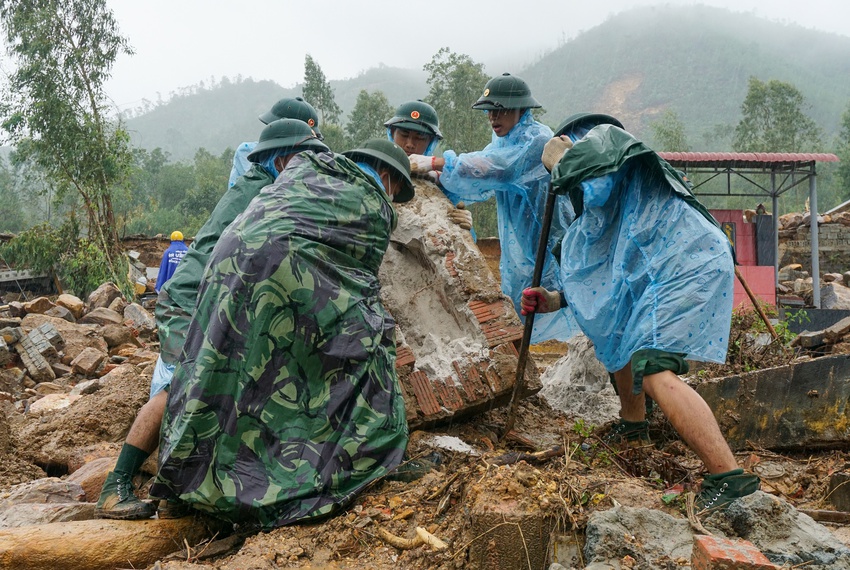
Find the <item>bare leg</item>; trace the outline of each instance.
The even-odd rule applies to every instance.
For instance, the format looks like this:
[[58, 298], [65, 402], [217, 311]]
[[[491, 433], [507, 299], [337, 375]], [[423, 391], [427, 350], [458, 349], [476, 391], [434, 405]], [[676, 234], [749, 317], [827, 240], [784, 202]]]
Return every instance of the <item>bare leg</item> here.
[[659, 373], [645, 376], [643, 383], [644, 389], [649, 396], [653, 398], [676, 431], [704, 463], [710, 474], [724, 473], [738, 468], [737, 462], [721, 432], [713, 413], [701, 396], [671, 371], [664, 371]]
[[125, 442], [151, 454], [158, 445], [161, 425], [167, 400], [167, 391], [160, 391], [144, 405], [140, 409], [127, 437]]
[[622, 419], [633, 422], [639, 422], [644, 420], [646, 412], [645, 401], [645, 396], [643, 391], [636, 395], [633, 392], [633, 381], [630, 364], [622, 369], [614, 373], [614, 376], [621, 405], [620, 415]]

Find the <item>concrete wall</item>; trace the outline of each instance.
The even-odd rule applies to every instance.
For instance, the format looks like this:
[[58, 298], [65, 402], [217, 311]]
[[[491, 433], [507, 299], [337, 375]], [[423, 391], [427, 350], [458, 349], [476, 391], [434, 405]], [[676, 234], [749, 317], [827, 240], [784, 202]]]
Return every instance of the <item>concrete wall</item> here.
[[[841, 273], [850, 270], [850, 227], [837, 223], [819, 225], [819, 251], [820, 273], [837, 272]], [[801, 226], [796, 231], [786, 232], [780, 232], [779, 243], [780, 267], [795, 263], [801, 264], [804, 270], [811, 273], [811, 229], [807, 226]]]

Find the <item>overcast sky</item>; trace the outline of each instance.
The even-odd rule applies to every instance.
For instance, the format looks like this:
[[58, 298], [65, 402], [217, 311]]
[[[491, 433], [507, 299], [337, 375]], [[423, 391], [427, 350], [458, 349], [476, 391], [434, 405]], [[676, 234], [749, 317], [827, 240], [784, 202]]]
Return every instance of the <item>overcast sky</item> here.
[[328, 79], [346, 79], [379, 65], [420, 69], [443, 46], [485, 64], [490, 75], [512, 69], [490, 69], [494, 61], [522, 67], [580, 33], [604, 22], [608, 17], [638, 5], [710, 5], [850, 37], [850, 3], [846, 0], [663, 0], [490, 0], [483, 2], [435, 0], [418, 2], [399, 0], [242, 0], [106, 0], [118, 19], [121, 33], [128, 38], [136, 54], [119, 58], [106, 89], [120, 109], [138, 107], [143, 100], [167, 99], [173, 91], [223, 76], [272, 80], [287, 88], [303, 80], [303, 63], [307, 52], [318, 62]]

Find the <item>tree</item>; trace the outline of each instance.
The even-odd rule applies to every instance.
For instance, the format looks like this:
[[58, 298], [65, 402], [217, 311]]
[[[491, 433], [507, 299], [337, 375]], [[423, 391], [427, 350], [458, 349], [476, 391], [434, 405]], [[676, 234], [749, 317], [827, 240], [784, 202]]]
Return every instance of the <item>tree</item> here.
[[839, 157], [840, 161], [837, 167], [836, 176], [837, 181], [840, 188], [839, 192], [842, 200], [846, 200], [850, 194], [850, 103], [842, 115], [838, 143], [836, 153]]
[[370, 139], [385, 136], [386, 127], [382, 126], [384, 122], [393, 115], [394, 110], [382, 91], [376, 91], [371, 95], [365, 90], [360, 90], [355, 106], [351, 113], [345, 129], [351, 146], [355, 147]]
[[334, 98], [334, 92], [319, 65], [308, 53], [305, 58], [305, 82], [302, 93], [305, 100], [315, 107], [321, 118], [320, 128], [324, 129], [324, 123], [330, 123], [337, 124], [342, 113]]
[[119, 32], [116, 20], [104, 0], [0, 0], [0, 17], [8, 52], [15, 65], [2, 100], [3, 127], [21, 155], [31, 159], [44, 170], [60, 198], [66, 193], [77, 193], [86, 215], [88, 242], [102, 250], [111, 272], [119, 282], [125, 281], [126, 266], [119, 263], [121, 253], [113, 211], [113, 192], [125, 183], [133, 160], [127, 133], [120, 124], [109, 121], [107, 99], [103, 87], [119, 54], [133, 52]]
[[9, 166], [6, 159], [0, 155], [0, 231], [9, 232], [17, 232], [29, 226], [29, 221], [25, 209], [23, 201], [17, 189], [15, 173]]
[[655, 151], [678, 152], [687, 152], [690, 150], [685, 133], [685, 128], [677, 113], [671, 110], [667, 110], [658, 121], [654, 121], [649, 124], [655, 140], [656, 147]]
[[765, 83], [752, 76], [749, 81], [749, 89], [741, 108], [743, 117], [736, 127], [733, 147], [738, 152], [810, 152], [819, 150], [821, 146], [821, 130], [812, 119], [804, 114], [804, 97], [792, 84], [774, 80]]
[[440, 49], [424, 68], [428, 75], [429, 94], [427, 100], [436, 109], [440, 122], [440, 129], [444, 136], [443, 144], [457, 152], [468, 152], [482, 149], [491, 140], [491, 131], [488, 122], [482, 112], [471, 108], [472, 104], [479, 98], [489, 78], [483, 71], [483, 64], [475, 63], [468, 55], [452, 53], [449, 48], [445, 47]]

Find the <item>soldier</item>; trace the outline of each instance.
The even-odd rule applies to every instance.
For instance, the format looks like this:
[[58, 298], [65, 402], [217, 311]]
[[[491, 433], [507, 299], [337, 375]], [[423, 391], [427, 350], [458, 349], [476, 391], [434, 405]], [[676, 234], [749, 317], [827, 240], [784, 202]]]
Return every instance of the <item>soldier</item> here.
[[[284, 98], [275, 103], [269, 111], [259, 116], [259, 120], [266, 125], [278, 119], [286, 118], [295, 119], [305, 122], [313, 131], [316, 137], [321, 141], [323, 137], [319, 129], [318, 114], [314, 108], [300, 97]], [[246, 173], [251, 167], [251, 163], [247, 156], [256, 148], [257, 142], [242, 142], [234, 153], [233, 163], [228, 187], [232, 187], [240, 177]]]
[[[479, 202], [495, 196], [496, 200], [501, 250], [500, 268], [502, 291], [513, 300], [518, 313], [522, 290], [531, 281], [550, 176], [541, 163], [542, 148], [553, 135], [550, 128], [534, 120], [531, 110], [541, 106], [522, 79], [506, 73], [488, 80], [481, 96], [471, 107], [486, 111], [493, 133], [491, 142], [482, 151], [459, 154], [449, 150], [441, 158], [418, 155], [410, 156], [412, 170], [415, 174], [436, 171], [447, 196], [453, 201]], [[534, 343], [550, 339], [567, 340], [577, 331], [575, 325], [566, 311], [535, 318], [532, 339]], [[557, 265], [554, 255], [548, 254], [542, 284], [550, 286], [557, 285]], [[557, 220], [549, 242], [553, 247], [563, 233], [563, 222]]]
[[185, 504], [229, 521], [255, 523], [266, 529], [335, 513], [372, 481], [400, 465], [408, 437], [404, 404], [395, 370], [395, 323], [380, 303], [378, 271], [397, 217], [391, 202], [411, 200], [414, 192], [405, 151], [388, 140], [373, 140], [342, 155], [305, 153], [296, 155], [272, 186], [267, 187], [223, 233], [210, 257], [179, 364], [173, 377], [160, 446], [160, 467], [150, 495]]
[[[151, 384], [150, 399], [140, 410], [128, 434], [114, 469], [107, 477], [95, 510], [95, 517], [118, 519], [139, 519], [151, 517], [154, 510], [153, 506], [138, 499], [133, 493], [132, 479], [138, 472], [145, 460], [156, 448], [167, 396], [164, 390], [168, 387], [185, 338], [198, 295], [198, 291], [207, 261], [222, 232], [247, 206], [262, 188], [271, 184], [293, 156], [302, 151], [325, 152], [328, 148], [317, 139], [308, 124], [296, 119], [281, 119], [272, 122], [262, 130], [259, 141], [251, 155], [252, 166], [224, 195], [205, 224], [198, 232], [174, 274], [161, 289], [155, 309], [160, 345], [160, 355], [157, 360]], [[164, 508], [159, 515], [164, 518], [170, 516], [170, 512]]]
[[696, 503], [700, 509], [716, 508], [759, 489], [759, 478], [740, 469], [707, 403], [678, 376], [689, 371], [686, 359], [725, 363], [732, 309], [734, 273], [731, 246], [711, 214], [696, 200], [683, 176], [622, 128], [618, 120], [606, 115], [581, 113], [567, 119], [544, 149], [543, 164], [552, 171], [552, 184], [567, 193], [576, 216], [568, 228], [561, 247], [560, 284], [554, 292], [540, 287], [523, 291], [522, 311], [542, 313], [569, 307], [583, 331], [593, 343], [597, 357], [614, 376], [621, 403], [621, 420], [614, 426], [610, 439], [640, 439], [646, 432], [644, 394], [653, 399], [681, 437], [703, 461], [708, 471]]
[[[420, 100], [405, 102], [397, 108], [395, 115], [383, 125], [387, 127], [388, 138], [400, 146], [408, 156], [413, 155], [420, 155], [433, 157], [438, 143], [443, 138], [439, 128], [439, 120], [436, 110], [430, 105]], [[464, 203], [455, 197], [446, 194], [444, 189], [439, 187], [456, 208], [448, 210], [448, 218], [464, 229], [470, 230], [475, 240], [475, 233], [472, 229], [472, 213], [466, 209]], [[431, 180], [438, 184], [436, 173], [432, 173]]]
[[400, 146], [408, 156], [414, 154], [418, 155], [433, 156], [437, 145], [443, 137], [439, 129], [439, 120], [435, 109], [430, 105], [420, 100], [405, 102], [398, 107], [393, 117], [383, 124], [387, 129], [388, 138]]

